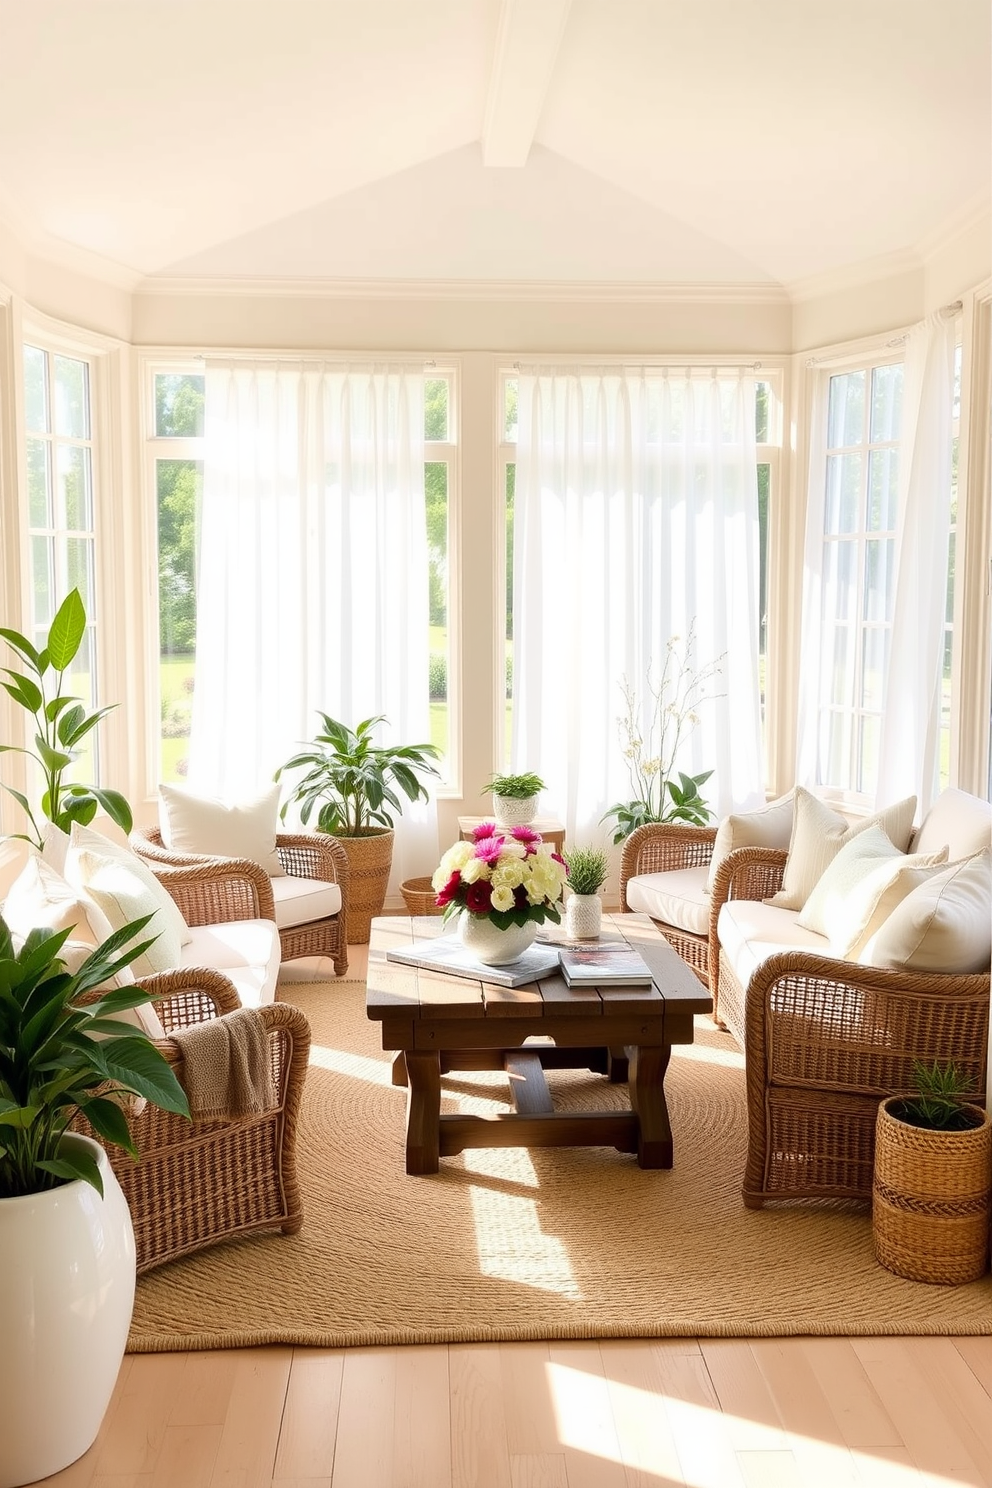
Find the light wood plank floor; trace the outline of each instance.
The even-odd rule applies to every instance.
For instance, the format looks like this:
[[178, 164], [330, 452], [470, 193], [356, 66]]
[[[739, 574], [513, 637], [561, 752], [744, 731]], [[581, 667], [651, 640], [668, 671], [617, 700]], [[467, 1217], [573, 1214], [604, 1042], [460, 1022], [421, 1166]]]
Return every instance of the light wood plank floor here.
[[[126, 1357], [100, 1437], [83, 1459], [45, 1482], [50, 1488], [627, 1488], [992, 1488], [992, 1337], [726, 1340], [618, 1340], [337, 1350], [270, 1348]], [[365, 976], [364, 948], [354, 948], [349, 976]]]

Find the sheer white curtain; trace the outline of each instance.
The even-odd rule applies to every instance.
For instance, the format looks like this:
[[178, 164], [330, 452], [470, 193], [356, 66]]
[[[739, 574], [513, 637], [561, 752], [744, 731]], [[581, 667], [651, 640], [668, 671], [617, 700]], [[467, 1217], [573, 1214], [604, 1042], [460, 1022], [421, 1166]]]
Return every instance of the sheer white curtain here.
[[606, 830], [599, 819], [610, 804], [632, 796], [618, 733], [625, 678], [647, 713], [649, 678], [658, 681], [670, 639], [694, 631], [696, 667], [723, 658], [712, 690], [721, 695], [699, 708], [700, 722], [687, 738], [676, 765], [688, 773], [715, 772], [702, 792], [717, 814], [763, 800], [758, 669], [758, 525], [753, 378], [748, 374], [645, 369], [524, 367], [520, 370], [514, 524], [514, 684], [512, 768], [537, 770], [548, 784], [543, 804], [562, 818], [571, 842], [602, 841]]
[[909, 332], [905, 359], [892, 636], [880, 740], [878, 806], [916, 794], [920, 816], [927, 811], [938, 789], [938, 757], [951, 508], [953, 399], [956, 330], [953, 314], [939, 311]]
[[[423, 370], [401, 366], [362, 367], [260, 362], [209, 362], [206, 375], [205, 462], [197, 579], [197, 653], [188, 783], [195, 790], [236, 800], [264, 788], [276, 767], [319, 728], [318, 709], [353, 727], [362, 719], [382, 712], [388, 718], [378, 742], [420, 743], [430, 739], [428, 688], [428, 568], [424, 497]], [[430, 871], [437, 859], [436, 812], [431, 808], [407, 805], [396, 821], [393, 878]]]

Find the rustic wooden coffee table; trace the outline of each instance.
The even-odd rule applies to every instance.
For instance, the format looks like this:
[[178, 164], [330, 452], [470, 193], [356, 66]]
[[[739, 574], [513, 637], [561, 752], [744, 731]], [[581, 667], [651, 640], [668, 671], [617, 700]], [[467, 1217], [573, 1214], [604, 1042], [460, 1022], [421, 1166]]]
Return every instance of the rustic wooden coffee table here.
[[[652, 971], [652, 986], [574, 989], [557, 974], [515, 990], [385, 960], [387, 950], [442, 933], [440, 918], [381, 917], [372, 920], [367, 983], [367, 1014], [382, 1025], [382, 1048], [396, 1052], [392, 1083], [407, 1086], [406, 1170], [410, 1175], [437, 1173], [440, 1159], [472, 1147], [601, 1145], [636, 1154], [640, 1167], [672, 1167], [673, 1145], [663, 1082], [673, 1044], [693, 1042], [693, 1014], [712, 1011], [711, 995], [645, 915], [604, 916], [604, 935], [618, 935], [636, 945]], [[630, 1110], [555, 1113], [543, 1070], [550, 1068], [588, 1068], [629, 1086]], [[441, 1076], [451, 1070], [507, 1070], [513, 1111], [491, 1117], [440, 1113]], [[554, 1041], [535, 1046], [525, 1042], [534, 1036]]]

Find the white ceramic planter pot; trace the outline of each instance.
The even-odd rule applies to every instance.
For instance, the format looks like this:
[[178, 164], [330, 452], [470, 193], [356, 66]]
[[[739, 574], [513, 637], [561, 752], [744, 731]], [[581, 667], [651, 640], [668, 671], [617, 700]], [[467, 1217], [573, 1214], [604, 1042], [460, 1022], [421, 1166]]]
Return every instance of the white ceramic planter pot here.
[[537, 923], [529, 920], [522, 925], [513, 925], [503, 930], [486, 917], [464, 912], [459, 916], [459, 933], [461, 941], [469, 955], [487, 965], [502, 965], [517, 959], [533, 942], [537, 932]]
[[533, 820], [537, 812], [538, 795], [522, 798], [500, 796], [494, 793], [492, 798], [495, 820], [498, 825], [508, 826], [529, 825]]
[[74, 1462], [93, 1444], [109, 1403], [125, 1350], [135, 1291], [135, 1246], [129, 1209], [103, 1147], [85, 1136], [67, 1135], [63, 1142], [88, 1146], [100, 1165], [105, 1197], [80, 1179], [41, 1194], [0, 1200], [0, 1488], [13, 1488], [45, 1478]]
[[583, 940], [597, 939], [600, 935], [602, 915], [602, 901], [599, 894], [584, 894], [570, 893], [565, 908], [565, 930], [569, 938]]

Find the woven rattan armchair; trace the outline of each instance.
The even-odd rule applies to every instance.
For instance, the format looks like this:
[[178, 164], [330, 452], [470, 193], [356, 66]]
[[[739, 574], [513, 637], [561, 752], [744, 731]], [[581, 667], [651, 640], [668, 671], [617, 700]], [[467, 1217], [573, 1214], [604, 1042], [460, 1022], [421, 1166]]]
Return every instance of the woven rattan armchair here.
[[[276, 1100], [272, 1107], [261, 1114], [223, 1121], [192, 1122], [148, 1104], [130, 1123], [140, 1161], [113, 1145], [104, 1144], [130, 1208], [135, 1235], [137, 1264], [139, 1273], [227, 1239], [263, 1229], [295, 1234], [302, 1226], [302, 1206], [296, 1167], [296, 1128], [310, 1045], [310, 1026], [300, 1009], [279, 1002], [253, 1010], [268, 1032]], [[160, 973], [140, 980], [138, 985], [157, 994], [155, 1008], [167, 1033], [241, 1008], [234, 986], [220, 973], [200, 967]], [[156, 1043], [183, 1084], [184, 1063], [179, 1045], [169, 1037]], [[78, 1128], [101, 1140], [81, 1118]]]
[[[717, 832], [717, 827], [701, 827], [683, 823], [649, 823], [634, 830], [625, 841], [622, 850], [620, 874], [620, 902], [622, 912], [628, 912], [627, 889], [629, 880], [636, 876], [710, 865]], [[695, 933], [682, 927], [655, 919], [658, 928], [681, 957], [705, 983], [709, 978], [709, 935]]]
[[748, 1123], [748, 1151], [743, 1186], [744, 1204], [755, 1209], [771, 1199], [820, 1198], [871, 1198], [877, 1112], [881, 1099], [913, 1089], [913, 1063], [954, 1062], [981, 1103], [985, 1084], [990, 996], [990, 974], [946, 975], [877, 969], [805, 951], [779, 952], [762, 962], [743, 989], [720, 950], [717, 928], [720, 908], [728, 899], [762, 900], [779, 890], [787, 853], [762, 847], [736, 849], [717, 870], [712, 895], [710, 963], [716, 1018], [730, 1030], [745, 1052]]
[[[345, 850], [335, 838], [323, 833], [278, 833], [275, 846], [285, 874], [293, 877], [337, 884], [341, 895], [341, 908], [336, 914], [300, 924], [279, 928], [282, 960], [287, 961], [304, 957], [324, 956], [332, 959], [336, 976], [346, 976], [348, 967], [347, 924], [349, 868]], [[240, 869], [255, 868], [259, 907], [244, 915], [277, 920], [270, 879], [261, 866], [242, 859], [213, 859], [166, 849], [158, 828], [137, 828], [131, 835], [131, 847], [157, 872], [162, 867], [190, 867], [212, 862], [236, 863]], [[187, 923], [200, 924], [242, 916], [224, 915], [191, 919], [180, 902]]]

